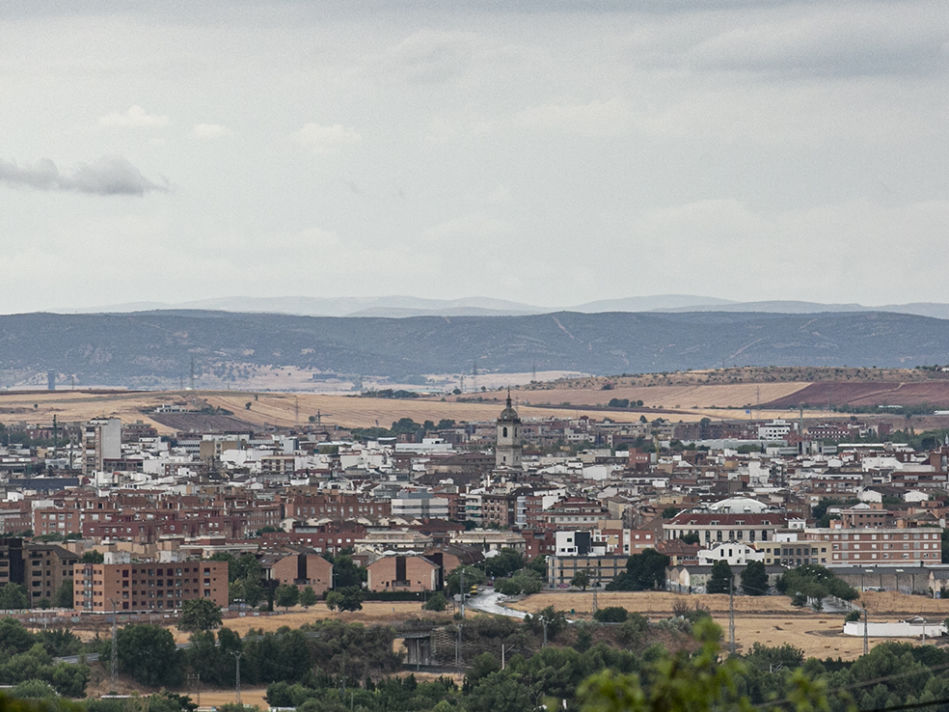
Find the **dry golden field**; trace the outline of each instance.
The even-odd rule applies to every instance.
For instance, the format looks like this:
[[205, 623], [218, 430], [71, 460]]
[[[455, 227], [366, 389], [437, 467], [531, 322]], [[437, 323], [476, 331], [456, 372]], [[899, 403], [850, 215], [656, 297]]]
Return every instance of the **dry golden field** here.
[[[791, 606], [788, 598], [780, 596], [756, 597], [737, 596], [734, 600], [735, 610], [735, 637], [739, 652], [749, 650], [755, 642], [770, 645], [790, 644], [803, 650], [807, 656], [853, 659], [861, 655], [863, 650], [863, 638], [843, 636], [843, 615], [817, 612]], [[713, 619], [728, 633], [728, 595], [683, 595], [660, 592], [610, 592], [598, 594], [598, 607], [621, 606], [656, 620], [671, 616], [674, 602], [682, 601], [691, 607], [697, 604], [710, 610]], [[874, 617], [896, 620], [910, 610], [915, 616], [921, 612], [938, 621], [949, 615], [949, 602], [893, 593], [881, 594], [867, 594], [868, 607]], [[545, 593], [533, 595], [511, 606], [518, 609], [535, 612], [552, 605], [555, 609], [574, 612], [574, 618], [591, 618], [593, 594], [577, 593]], [[870, 648], [886, 640], [897, 639], [870, 639]]]
[[[357, 622], [369, 625], [376, 624], [384, 624], [423, 616], [422, 604], [418, 602], [406, 601], [380, 602], [368, 601], [362, 604], [362, 610], [351, 612], [330, 611], [322, 601], [306, 609], [299, 606], [291, 607], [287, 613], [279, 612], [260, 616], [250, 615], [242, 617], [228, 617], [224, 619], [223, 625], [243, 636], [251, 629], [272, 632], [286, 626], [294, 628], [323, 619], [333, 618], [349, 623]], [[189, 640], [190, 634], [171, 627], [177, 643]]]
[[[141, 392], [37, 391], [0, 393], [0, 423], [51, 425], [54, 414], [64, 424], [102, 416], [120, 418], [125, 422], [143, 421], [154, 425], [160, 433], [169, 434], [175, 430], [154, 420], [149, 412], [162, 403], [219, 407], [233, 412], [233, 417], [258, 426], [272, 425], [283, 427], [306, 424], [309, 417], [320, 413], [324, 424], [351, 427], [389, 426], [399, 418], [408, 417], [416, 421], [450, 419], [458, 421], [493, 421], [502, 407], [506, 392], [496, 391], [484, 394], [485, 402], [462, 402], [452, 398], [445, 399], [423, 398], [402, 400], [367, 398], [326, 394], [234, 391], [167, 391]], [[525, 419], [538, 419], [588, 416], [599, 419], [606, 417], [622, 422], [637, 422], [643, 413], [638, 411], [596, 410], [584, 407], [606, 402], [613, 397], [640, 399], [651, 409], [644, 413], [650, 420], [662, 416], [673, 421], [693, 422], [705, 417], [716, 419], [749, 418], [740, 407], [756, 396], [754, 383], [716, 386], [665, 386], [626, 388], [610, 391], [576, 389], [514, 391], [519, 413]], [[788, 393], [792, 384], [762, 384], [762, 400]], [[754, 418], [795, 417], [796, 411], [755, 411]], [[530, 404], [561, 404], [567, 400], [576, 405], [553, 408], [534, 407]], [[821, 417], [825, 414], [809, 410], [808, 417]]]
[[[190, 403], [196, 399], [232, 412], [235, 418], [257, 425], [273, 425], [287, 427], [307, 423], [309, 416], [321, 413], [324, 424], [354, 427], [389, 426], [399, 418], [409, 417], [416, 421], [448, 419], [472, 421], [493, 421], [504, 404], [494, 402], [470, 403], [424, 399], [394, 400], [305, 393], [198, 392], [178, 391], [152, 392], [117, 392], [101, 393], [77, 391], [0, 393], [0, 422], [7, 424], [20, 423], [50, 425], [55, 414], [61, 424], [82, 421], [97, 417], [119, 417], [125, 422], [141, 421], [153, 424], [163, 434], [173, 430], [155, 422], [147, 411], [163, 403]], [[575, 417], [586, 415], [603, 418], [603, 414], [582, 409], [554, 410], [521, 406], [519, 410], [524, 418]], [[610, 413], [615, 420], [634, 421], [639, 419], [639, 413]]]
[[521, 401], [536, 404], [557, 404], [567, 401], [576, 405], [591, 405], [604, 404], [613, 398], [623, 398], [643, 401], [645, 406], [676, 409], [723, 408], [741, 408], [782, 398], [804, 388], [809, 382], [786, 382], [782, 383], [743, 383], [724, 385], [617, 386], [607, 391], [599, 387], [579, 389], [573, 388], [555, 388], [548, 390], [532, 390], [519, 392]]

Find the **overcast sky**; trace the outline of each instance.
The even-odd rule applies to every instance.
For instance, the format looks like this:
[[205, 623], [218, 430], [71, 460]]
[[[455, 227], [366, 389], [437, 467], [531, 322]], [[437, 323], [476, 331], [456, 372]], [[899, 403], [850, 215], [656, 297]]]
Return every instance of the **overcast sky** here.
[[0, 313], [142, 300], [177, 301], [232, 295], [358, 296], [396, 294], [443, 298], [486, 295], [554, 306], [605, 298], [664, 293], [702, 294], [740, 300], [803, 299], [878, 304], [927, 300], [948, 302], [949, 208], [949, 3], [924, 1], [806, 2], [704, 0], [379, 2], [55, 2], [11, 0], [0, 5]]

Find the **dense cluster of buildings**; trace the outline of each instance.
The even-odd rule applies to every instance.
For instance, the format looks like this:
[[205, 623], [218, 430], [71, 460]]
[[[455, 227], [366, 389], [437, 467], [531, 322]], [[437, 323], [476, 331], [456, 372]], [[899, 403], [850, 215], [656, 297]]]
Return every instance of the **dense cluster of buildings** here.
[[604, 585], [624, 571], [629, 557], [651, 548], [669, 556], [668, 585], [672, 590], [702, 592], [714, 562], [724, 560], [736, 568], [760, 560], [774, 578], [786, 568], [812, 562], [833, 568], [858, 585], [941, 595], [949, 575], [942, 563], [942, 537], [947, 508], [949, 445], [923, 452], [885, 441], [848, 445], [840, 443], [862, 424], [820, 424], [807, 429], [797, 422], [673, 424], [661, 421], [622, 424], [585, 418], [523, 422], [509, 399], [496, 422], [449, 424], [423, 436], [358, 441], [342, 430], [318, 427], [294, 432], [184, 432], [161, 438], [150, 426], [103, 418], [86, 423], [68, 449], [0, 447], [0, 581], [23, 584], [32, 605], [54, 600], [70, 579], [74, 608], [90, 612], [176, 609], [195, 596], [228, 604], [228, 564], [210, 559], [216, 554], [253, 554], [266, 582], [308, 586], [320, 595], [334, 585], [332, 567], [324, 555], [347, 551], [367, 570], [366, 588], [382, 593], [440, 590], [452, 569], [513, 548], [528, 558], [546, 555], [548, 587], [568, 587], [580, 571], [595, 585]]

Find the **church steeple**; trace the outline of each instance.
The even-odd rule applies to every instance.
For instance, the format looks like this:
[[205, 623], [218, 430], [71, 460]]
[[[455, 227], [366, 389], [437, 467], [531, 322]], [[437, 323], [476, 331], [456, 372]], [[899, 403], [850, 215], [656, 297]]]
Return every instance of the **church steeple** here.
[[509, 388], [506, 400], [506, 406], [499, 416], [497, 422], [496, 455], [496, 466], [517, 469], [521, 469], [521, 421], [517, 412], [513, 407]]

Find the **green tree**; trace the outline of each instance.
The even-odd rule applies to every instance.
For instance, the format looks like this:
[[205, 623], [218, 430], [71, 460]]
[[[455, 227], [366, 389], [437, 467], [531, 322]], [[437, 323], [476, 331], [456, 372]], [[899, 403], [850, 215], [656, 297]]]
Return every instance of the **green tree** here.
[[742, 592], [746, 595], [758, 596], [767, 594], [769, 589], [768, 577], [765, 565], [759, 561], [748, 561], [740, 576]]
[[339, 588], [353, 586], [359, 586], [367, 579], [367, 571], [362, 567], [358, 566], [350, 555], [346, 554], [339, 554], [332, 560], [333, 568], [333, 588]]
[[666, 569], [669, 565], [670, 561], [669, 557], [659, 553], [654, 549], [649, 548], [638, 554], [630, 557], [627, 562], [627, 571], [617, 576], [606, 586], [606, 590], [629, 590], [633, 591], [661, 589], [664, 585], [666, 577]]
[[547, 566], [547, 560], [545, 555], [539, 555], [533, 559], [528, 563], [527, 568], [537, 573], [542, 579], [546, 578], [548, 573]]
[[28, 651], [34, 645], [34, 638], [26, 628], [17, 619], [10, 617], [0, 618], [0, 657], [5, 658], [9, 658], [10, 656]]
[[730, 566], [726, 560], [723, 559], [715, 562], [712, 566], [710, 577], [707, 584], [707, 592], [711, 594], [718, 593], [729, 593], [732, 585], [732, 571]]
[[306, 608], [315, 604], [319, 600], [312, 586], [306, 586], [300, 593], [298, 602]]
[[343, 600], [343, 595], [338, 591], [332, 590], [326, 593], [325, 603], [330, 610], [338, 610]]
[[500, 577], [509, 576], [523, 567], [525, 562], [523, 556], [514, 549], [504, 548], [496, 555], [485, 560], [484, 564], [484, 568], [486, 575], [493, 578]]
[[58, 693], [48, 682], [38, 679], [31, 679], [19, 683], [10, 691], [13, 697], [20, 699], [37, 699], [58, 697]]
[[89, 550], [84, 552], [80, 558], [80, 562], [91, 564], [103, 563], [104, 559], [104, 556], [102, 552], [97, 550]]
[[[578, 693], [582, 712], [710, 712], [714, 710], [747, 710], [751, 708], [750, 700], [738, 692], [738, 683], [745, 668], [737, 658], [720, 659], [721, 630], [707, 618], [696, 624], [694, 631], [701, 645], [698, 653], [692, 654], [683, 650], [673, 653], [664, 650], [642, 675], [638, 673], [621, 674], [608, 669], [590, 676], [580, 685]], [[796, 675], [788, 701], [799, 712], [807, 712], [830, 709], [823, 686], [809, 682], [803, 675]], [[646, 688], [642, 683], [643, 679], [650, 680]]]
[[777, 583], [777, 588], [779, 592], [789, 595], [795, 603], [805, 602], [809, 599], [818, 602], [825, 597], [832, 596], [848, 601], [852, 601], [858, 597], [857, 591], [842, 580], [833, 575], [830, 570], [822, 566], [814, 564], [805, 564], [784, 573]]
[[65, 578], [54, 594], [53, 601], [53, 606], [59, 608], [73, 608], [74, 604], [74, 584], [72, 578]]
[[466, 594], [471, 586], [484, 584], [486, 577], [485, 573], [479, 568], [472, 566], [459, 566], [449, 573], [446, 579], [446, 585], [449, 595], [453, 595], [461, 593], [460, 585], [463, 572], [465, 591]]
[[14, 583], [8, 583], [0, 587], [0, 609], [4, 609], [8, 610], [15, 609], [29, 609], [29, 600], [25, 589], [22, 585]]
[[178, 623], [178, 628], [184, 631], [191, 632], [208, 631], [219, 627], [222, 623], [221, 607], [209, 599], [201, 598], [188, 600], [183, 603]]
[[337, 608], [342, 611], [354, 611], [362, 609], [362, 603], [365, 598], [365, 594], [363, 590], [360, 586], [348, 586], [337, 590], [336, 593], [341, 594], [337, 604]]
[[524, 625], [535, 633], [541, 633], [546, 629], [546, 634], [547, 640], [554, 640], [567, 626], [566, 614], [562, 611], [558, 611], [552, 606], [548, 606], [533, 616], [529, 614], [524, 618]]
[[590, 584], [590, 577], [588, 572], [584, 570], [580, 570], [575, 573], [570, 582], [570, 586], [578, 587], [585, 591]]
[[117, 635], [117, 657], [120, 671], [129, 675], [138, 682], [144, 685], [153, 687], [164, 686], [177, 686], [182, 680], [182, 657], [169, 630], [154, 625], [142, 624], [133, 624], [120, 629]]
[[299, 601], [299, 590], [296, 586], [289, 584], [280, 584], [275, 591], [275, 603], [287, 610], [292, 606], [296, 606]]
[[447, 606], [447, 600], [441, 592], [434, 592], [425, 603], [423, 607], [425, 610], [436, 611], [444, 611]]

